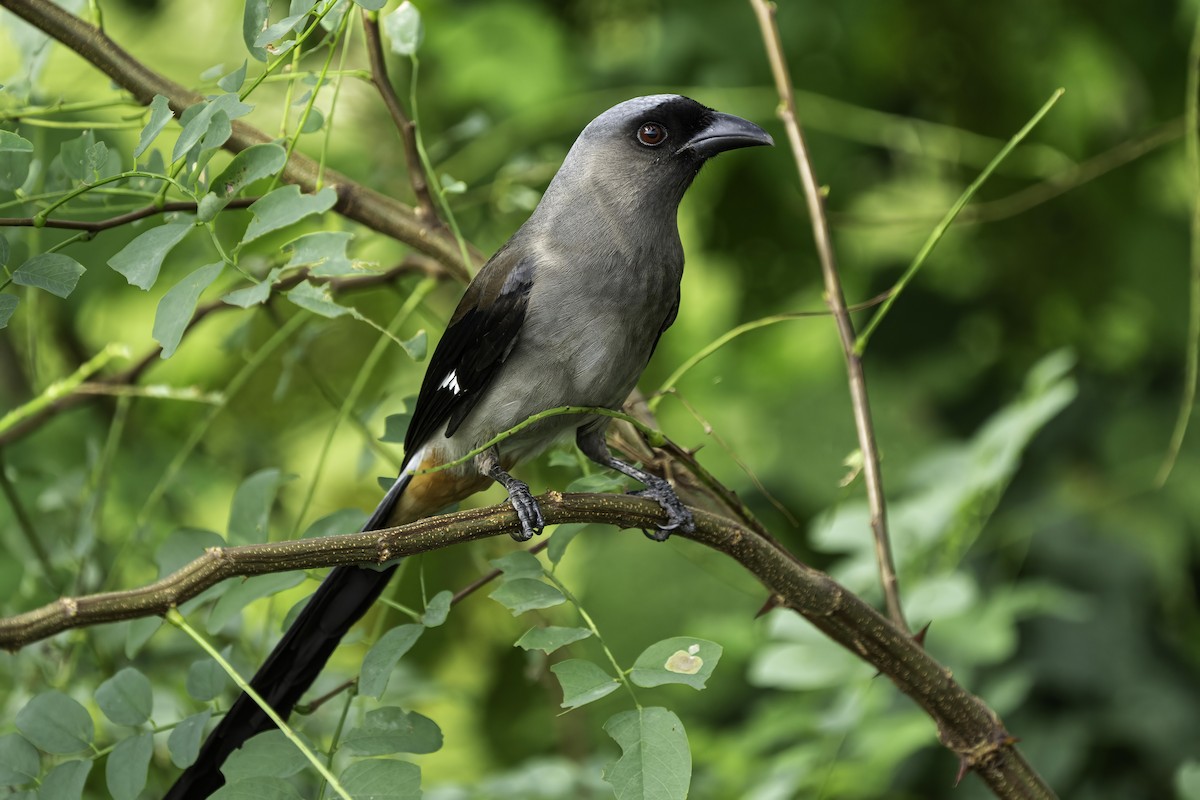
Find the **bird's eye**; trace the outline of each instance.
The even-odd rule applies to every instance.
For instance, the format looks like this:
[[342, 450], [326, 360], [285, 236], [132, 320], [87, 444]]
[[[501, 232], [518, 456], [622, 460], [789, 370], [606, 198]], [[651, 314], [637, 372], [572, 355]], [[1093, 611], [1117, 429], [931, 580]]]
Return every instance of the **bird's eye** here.
[[654, 122], [644, 123], [638, 130], [637, 135], [638, 141], [642, 144], [649, 147], [655, 147], [663, 143], [668, 137], [667, 129], [661, 124]]

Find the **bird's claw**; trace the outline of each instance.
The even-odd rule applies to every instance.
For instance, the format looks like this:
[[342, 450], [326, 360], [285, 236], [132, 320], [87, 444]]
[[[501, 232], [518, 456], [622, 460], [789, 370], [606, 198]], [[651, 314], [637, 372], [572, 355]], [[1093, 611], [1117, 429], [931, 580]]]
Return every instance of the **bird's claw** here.
[[527, 484], [520, 481], [514, 480], [507, 487], [508, 494], [510, 503], [517, 514], [521, 527], [519, 531], [513, 531], [510, 535], [514, 540], [524, 542], [536, 535], [540, 534], [545, 526], [543, 515]]
[[696, 529], [692, 513], [679, 499], [668, 482], [656, 476], [648, 476], [653, 478], [643, 490], [631, 492], [631, 495], [655, 500], [666, 513], [668, 518], [667, 524], [659, 525], [655, 531], [643, 531], [650, 540], [661, 542], [667, 540], [672, 532], [678, 530], [685, 533], [692, 533]]

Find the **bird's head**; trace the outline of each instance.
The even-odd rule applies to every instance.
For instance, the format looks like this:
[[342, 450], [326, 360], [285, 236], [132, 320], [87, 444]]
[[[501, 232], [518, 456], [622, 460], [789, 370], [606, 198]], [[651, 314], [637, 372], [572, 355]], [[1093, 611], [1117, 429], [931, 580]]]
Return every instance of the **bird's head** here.
[[772, 138], [760, 127], [744, 119], [709, 108], [682, 95], [665, 94], [633, 98], [608, 109], [589, 123], [578, 137], [547, 194], [637, 206], [643, 212], [653, 205], [673, 217], [679, 201], [706, 160], [730, 149], [773, 144]]

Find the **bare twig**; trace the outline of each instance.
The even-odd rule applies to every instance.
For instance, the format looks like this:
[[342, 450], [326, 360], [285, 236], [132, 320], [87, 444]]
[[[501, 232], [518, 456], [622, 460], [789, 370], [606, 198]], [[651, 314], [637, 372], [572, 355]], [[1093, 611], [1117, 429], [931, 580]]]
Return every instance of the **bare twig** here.
[[[451, 602], [452, 606], [457, 604], [488, 584], [502, 574], [502, 570], [492, 569], [454, 593]], [[550, 539], [546, 538], [536, 544], [527, 551], [532, 555], [539, 553], [548, 547]]]
[[775, 19], [775, 6], [767, 0], [750, 0], [759, 22], [765, 46], [782, 104], [779, 110], [796, 160], [800, 178], [807, 200], [816, 246], [824, 280], [826, 298], [834, 317], [846, 360], [854, 417], [864, 464], [863, 471], [882, 586], [889, 616], [900, 628], [907, 629], [900, 600], [898, 583], [888, 533], [885, 502], [878, 449], [874, 433], [862, 360], [855, 350], [856, 336], [839, 278], [822, 193], [815, 174], [796, 111], [793, 89]]
[[441, 224], [429, 189], [428, 180], [421, 163], [415, 136], [415, 127], [404, 111], [388, 75], [376, 14], [365, 9], [361, 12], [370, 66], [371, 80], [393, 120], [401, 138], [411, 185], [418, 203], [417, 216], [425, 220]]
[[[100, 220], [47, 219], [39, 222], [35, 217], [11, 218], [0, 218], [0, 227], [39, 227], [96, 232], [101, 232], [153, 216], [166, 213], [196, 211], [198, 203], [190, 201], [176, 201], [155, 205], [151, 205], [122, 214]], [[254, 197], [234, 198], [226, 204], [226, 208], [237, 209], [247, 208], [259, 198]]]
[[[935, 720], [940, 741], [1001, 798], [1054, 798], [1052, 791], [1025, 760], [996, 714], [963, 687], [909, 635], [826, 575], [803, 564], [773, 542], [728, 519], [697, 509], [693, 511], [697, 529], [688, 538], [733, 557], [792, 609], [804, 615], [813, 625], [887, 676]], [[511, 507], [505, 504], [428, 519], [389, 530], [228, 548], [209, 548], [204, 555], [166, 578], [138, 589], [61, 600], [36, 610], [0, 620], [0, 647], [13, 650], [67, 629], [164, 613], [226, 578], [328, 566], [385, 562], [400, 557], [518, 530], [520, 522]], [[561, 494], [553, 492], [537, 498], [548, 524], [582, 522], [636, 529], [652, 528], [663, 520], [663, 510], [652, 500], [621, 495]]]
[[[334, 187], [338, 196], [335, 211], [379, 232], [392, 237], [437, 260], [464, 282], [469, 274], [456, 242], [442, 227], [421, 218], [409, 207], [328, 168], [322, 168], [313, 158], [293, 152], [280, 175], [281, 180], [298, 185], [306, 192], [316, 191], [322, 184]], [[204, 100], [202, 96], [155, 72], [129, 54], [102, 31], [47, 0], [0, 0], [0, 5], [60, 42], [102, 71], [146, 106], [158, 95], [164, 95], [176, 115]], [[271, 142], [273, 137], [239, 120], [232, 120], [232, 134], [222, 147], [236, 154], [252, 145]]]

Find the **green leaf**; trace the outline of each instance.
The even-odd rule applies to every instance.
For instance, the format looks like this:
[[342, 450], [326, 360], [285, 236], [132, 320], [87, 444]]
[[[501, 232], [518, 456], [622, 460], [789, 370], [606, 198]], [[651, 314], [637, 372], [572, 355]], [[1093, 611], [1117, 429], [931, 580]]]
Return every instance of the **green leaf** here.
[[185, 684], [188, 695], [201, 702], [211, 701], [221, 694], [229, 680], [229, 676], [217, 661], [211, 658], [203, 658], [192, 663], [189, 667]]
[[381, 636], [363, 659], [359, 680], [359, 693], [379, 699], [386, 688], [391, 672], [400, 659], [415, 643], [425, 629], [421, 624], [405, 624], [393, 628]]
[[383, 30], [388, 39], [392, 52], [402, 56], [413, 56], [417, 51], [423, 39], [423, 25], [419, 10], [408, 0], [404, 0], [395, 10], [385, 16], [383, 20]]
[[245, 478], [236, 491], [231, 505], [230, 516], [227, 531], [230, 543], [249, 543], [266, 541], [269, 516], [279, 487], [293, 479], [293, 475], [285, 475], [275, 468], [268, 468], [256, 472]]
[[593, 634], [587, 628], [570, 627], [546, 626], [531, 628], [517, 640], [516, 645], [526, 650], [541, 650], [547, 655], [568, 644], [587, 638]]
[[7, 265], [10, 253], [9, 244], [3, 235], [0, 235], [0, 266]]
[[162, 131], [173, 116], [168, 100], [165, 96], [156, 94], [151, 102], [149, 107], [151, 112], [149, 120], [143, 129], [133, 155], [135, 159], [141, 156], [148, 148]]
[[219, 79], [217, 83], [219, 87], [226, 92], [238, 92], [243, 85], [246, 77], [248, 61], [243, 59], [241, 66]]
[[607, 765], [604, 772], [604, 780], [611, 784], [619, 800], [682, 800], [687, 797], [691, 774], [691, 759], [686, 733], [682, 724], [676, 715], [664, 708], [652, 707], [617, 713], [607, 721], [604, 728], [623, 750], [621, 758]]
[[324, 125], [325, 121], [324, 115], [319, 108], [315, 107], [309, 108], [307, 114], [304, 118], [300, 129], [302, 133], [312, 133], [321, 130]]
[[369, 11], [377, 11], [383, 8], [386, 4], [386, 0], [353, 0], [357, 5]]
[[126, 667], [100, 685], [94, 694], [97, 704], [106, 717], [115, 723], [127, 726], [139, 726], [148, 720], [152, 711], [152, 687], [147, 677], [135, 668]]
[[86, 781], [93, 764], [92, 760], [71, 760], [59, 764], [52, 769], [41, 782], [37, 795], [40, 800], [79, 800], [82, 796]]
[[631, 680], [637, 685], [649, 688], [665, 684], [684, 684], [698, 690], [705, 688], [705, 683], [717, 665], [723, 651], [721, 646], [711, 641], [686, 637], [675, 637], [663, 640], [645, 649], [636, 661], [630, 674]]
[[76, 701], [58, 690], [50, 690], [34, 697], [17, 713], [15, 721], [17, 730], [31, 743], [44, 752], [55, 754], [70, 754], [89, 747], [94, 737], [94, 725], [86, 709]]
[[4, 329], [7, 325], [19, 303], [19, 298], [15, 295], [4, 293], [0, 293], [0, 329]]
[[264, 28], [254, 41], [254, 47], [263, 47], [279, 40], [287, 34], [295, 30], [307, 16], [307, 12], [298, 14], [290, 15]]
[[[382, 442], [403, 444], [412, 417], [412, 413], [407, 406], [405, 411], [388, 415], [385, 420], [385, 432], [378, 440]], [[0, 294], [0, 298], [5, 296]]]
[[416, 712], [406, 712], [397, 707], [389, 706], [368, 712], [362, 725], [349, 731], [342, 740], [342, 747], [360, 755], [386, 755], [396, 753], [425, 754], [435, 752], [441, 748], [443, 741], [442, 732], [432, 720]]
[[507, 581], [522, 578], [541, 578], [544, 574], [544, 569], [537, 557], [525, 550], [515, 550], [501, 557], [490, 561], [491, 565], [502, 572], [502, 580]]
[[9, 131], [0, 130], [0, 191], [13, 191], [21, 187], [27, 178], [33, 159], [33, 153], [34, 149], [32, 143], [18, 135]]
[[254, 777], [265, 777], [286, 778], [303, 770], [309, 763], [305, 755], [280, 731], [276, 729], [257, 734], [251, 738], [230, 756], [220, 768], [227, 780], [231, 782]]
[[347, 255], [347, 248], [354, 235], [349, 232], [315, 232], [299, 237], [288, 246], [292, 249], [292, 254], [286, 268], [301, 267], [309, 267], [313, 276], [325, 277], [352, 274], [359, 271]]
[[551, 536], [546, 551], [548, 557], [552, 564], [558, 564], [561, 560], [567, 547], [576, 536], [589, 526], [585, 523], [559, 524]]
[[400, 760], [375, 758], [356, 762], [348, 767], [339, 777], [340, 784], [354, 797], [370, 798], [372, 800], [417, 800], [422, 797], [420, 784], [421, 780], [421, 770], [414, 764]]
[[248, 287], [228, 293], [220, 299], [227, 304], [245, 308], [265, 302], [269, 296], [274, 283], [283, 269], [277, 268], [271, 270], [265, 279], [258, 283]]
[[285, 165], [287, 158], [286, 150], [282, 146], [272, 143], [252, 145], [237, 154], [221, 174], [210, 183], [210, 192], [202, 199], [198, 218], [203, 222], [211, 221], [231, 198], [251, 183], [277, 173]]
[[16, 284], [43, 289], [61, 298], [66, 298], [72, 293], [85, 270], [83, 266], [73, 259], [60, 253], [41, 253], [30, 258], [13, 273], [12, 280]]
[[556, 675], [563, 690], [562, 708], [576, 708], [604, 697], [617, 689], [620, 685], [619, 681], [613, 678], [597, 665], [584, 659], [570, 659], [551, 665], [550, 669]]
[[291, 784], [279, 778], [257, 776], [228, 783], [210, 796], [209, 800], [302, 800], [301, 796]]
[[415, 361], [419, 362], [425, 359], [428, 351], [428, 339], [426, 331], [422, 329], [410, 339], [402, 342], [401, 344], [406, 353]]
[[1200, 761], [1194, 760], [1187, 760], [1177, 769], [1174, 781], [1178, 800], [1200, 800]]
[[210, 634], [217, 634], [251, 602], [292, 588], [305, 580], [304, 574], [300, 572], [287, 572], [254, 576], [246, 579], [233, 579], [234, 585], [220, 596], [210, 613], [207, 623], [207, 629]]
[[350, 309], [337, 304], [325, 287], [315, 285], [307, 281], [303, 281], [285, 294], [287, 298], [296, 305], [318, 315], [328, 318], [335, 318], [351, 313]]
[[147, 642], [163, 625], [163, 618], [153, 616], [129, 621], [125, 646], [125, 654], [127, 658], [133, 658]]
[[199, 713], [188, 717], [180, 721], [171, 731], [167, 740], [167, 746], [173, 764], [182, 769], [188, 767], [196, 761], [204, 735], [204, 730], [212, 715], [212, 711], [207, 709]]
[[443, 624], [447, 619], [454, 593], [448, 590], [444, 590], [439, 592], [429, 601], [421, 618], [421, 624], [427, 627], [437, 627]]
[[148, 291], [155, 282], [159, 274], [163, 260], [174, 247], [182, 241], [193, 228], [194, 224], [192, 218], [184, 218], [179, 221], [164, 224], [150, 229], [139, 235], [108, 260], [108, 265], [124, 276], [130, 284]]
[[0, 736], [0, 786], [20, 786], [30, 783], [36, 779], [40, 772], [40, 757], [36, 748], [25, 738], [16, 733]]
[[332, 535], [352, 533], [361, 529], [368, 517], [363, 511], [357, 508], [347, 508], [333, 512], [315, 521], [306, 529], [301, 538], [311, 538]]
[[[172, 152], [171, 160], [176, 161], [188, 154], [191, 149], [203, 139], [210, 138], [205, 144], [206, 148], [219, 146], [229, 135], [222, 137], [219, 133], [209, 138], [210, 129], [222, 128], [228, 125], [230, 120], [244, 116], [252, 110], [254, 106], [241, 102], [236, 93], [227, 93], [205, 102], [192, 106], [185, 110], [180, 119], [183, 128]], [[224, 123], [217, 119], [219, 114], [224, 116]], [[220, 137], [222, 142], [215, 142]]]
[[96, 144], [94, 133], [90, 130], [85, 130], [80, 136], [63, 142], [60, 147], [60, 162], [64, 171], [71, 179], [79, 181], [87, 181], [92, 177], [87, 162], [87, 150]]
[[248, 208], [255, 217], [248, 226], [242, 240], [243, 245], [271, 232], [295, 223], [310, 215], [324, 213], [333, 207], [337, 200], [337, 193], [331, 188], [327, 187], [311, 195], [301, 194], [300, 187], [295, 185], [287, 185], [276, 189], [259, 199]]
[[106, 783], [111, 797], [115, 800], [135, 800], [145, 787], [147, 782], [147, 772], [153, 753], [153, 733], [147, 732], [118, 742], [108, 757], [106, 767]]
[[559, 589], [537, 580], [526, 578], [520, 578], [506, 581], [488, 596], [510, 609], [514, 616], [529, 610], [553, 607], [566, 601]]
[[242, 31], [244, 42], [251, 56], [257, 60], [263, 62], [267, 61], [266, 49], [255, 45], [258, 36], [265, 26], [269, 17], [269, 0], [246, 0], [244, 11]]
[[84, 155], [84, 163], [86, 174], [89, 180], [93, 179], [103, 169], [107, 162], [108, 158], [108, 149], [106, 143], [102, 141], [97, 141], [86, 149]]
[[162, 347], [160, 358], [165, 359], [170, 358], [175, 352], [192, 317], [201, 294], [221, 273], [224, 266], [223, 262], [217, 262], [201, 267], [189, 274], [164, 294], [158, 304], [152, 332], [153, 337]]
[[571, 482], [566, 488], [566, 492], [602, 493], [619, 492], [625, 491], [626, 483], [625, 477], [619, 474], [605, 470], [580, 477]]
[[441, 184], [443, 193], [448, 194], [463, 194], [468, 188], [466, 183], [447, 174], [443, 173], [441, 177]]

